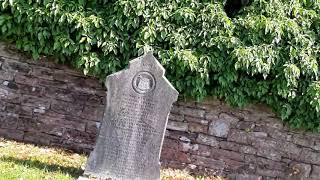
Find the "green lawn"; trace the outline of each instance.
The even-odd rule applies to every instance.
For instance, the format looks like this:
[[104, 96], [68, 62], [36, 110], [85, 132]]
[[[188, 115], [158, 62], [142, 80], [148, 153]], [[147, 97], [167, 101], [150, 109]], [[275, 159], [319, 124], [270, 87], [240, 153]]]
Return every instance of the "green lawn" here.
[[[46, 147], [42, 146], [43, 147], [28, 144], [18, 143], [14, 141], [10, 141], [0, 138], [0, 180], [66, 180], [77, 179], [82, 174], [87, 156], [73, 153], [60, 149]], [[161, 179], [164, 180], [212, 180], [223, 180], [220, 178], [215, 178], [193, 177], [184, 171], [166, 169], [161, 171]]]

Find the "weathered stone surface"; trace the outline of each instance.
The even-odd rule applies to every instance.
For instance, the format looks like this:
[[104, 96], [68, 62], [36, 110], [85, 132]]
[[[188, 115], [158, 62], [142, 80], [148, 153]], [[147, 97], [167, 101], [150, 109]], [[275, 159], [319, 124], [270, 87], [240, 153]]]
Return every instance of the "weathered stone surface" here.
[[244, 161], [244, 154], [242, 154], [240, 153], [227, 150], [219, 149], [212, 149], [211, 152], [213, 158], [218, 159], [230, 159], [238, 161]]
[[277, 161], [279, 161], [281, 159], [281, 155], [280, 151], [277, 150], [278, 145], [276, 141], [268, 140], [259, 140], [261, 139], [257, 140], [253, 143], [253, 146], [258, 149], [257, 154], [259, 156], [260, 156]]
[[209, 158], [207, 158], [195, 155], [193, 155], [191, 156], [193, 164], [200, 166], [207, 167], [218, 170], [223, 170], [226, 166], [224, 162], [220, 160], [216, 160]]
[[227, 140], [233, 142], [235, 142], [245, 144], [251, 144], [254, 138], [250, 136], [250, 134], [248, 132], [236, 130], [237, 129], [231, 129], [228, 135], [228, 136]]
[[188, 123], [175, 121], [168, 121], [167, 125], [167, 129], [170, 130], [183, 131], [185, 131], [183, 132], [188, 131]]
[[45, 109], [49, 109], [50, 105], [50, 102], [48, 100], [41, 98], [35, 96], [23, 95], [21, 99], [21, 101], [22, 105], [34, 107], [41, 107]]
[[51, 102], [51, 110], [57, 113], [62, 114], [67, 114], [76, 116], [80, 116], [82, 114], [83, 106], [84, 105], [79, 104], [75, 104], [68, 102], [61, 101], [55, 100]]
[[200, 144], [197, 144], [197, 148], [192, 149], [191, 153], [195, 155], [198, 155], [203, 157], [207, 157], [211, 156], [211, 146], [204, 145]]
[[310, 178], [314, 178], [312, 179], [317, 180], [320, 176], [320, 166], [313, 165], [312, 167], [312, 171], [310, 177]]
[[195, 133], [193, 132], [200, 133], [207, 133], [208, 129], [208, 127], [204, 125], [198, 123], [194, 123], [192, 122], [190, 123], [189, 123], [188, 127], [189, 131]]
[[206, 135], [204, 134], [199, 134], [196, 140], [198, 143], [211, 146], [214, 147], [219, 147], [219, 141], [217, 141], [217, 139], [215, 137]]
[[231, 127], [235, 126], [235, 124], [240, 120], [235, 117], [231, 115], [225, 113], [221, 113], [223, 114], [220, 114], [218, 120], [214, 120], [210, 123], [209, 128], [209, 134], [215, 136], [225, 138], [227, 137]]
[[243, 174], [232, 174], [234, 175], [230, 175], [229, 178], [232, 180], [262, 180], [262, 176], [253, 175]]
[[209, 129], [209, 134], [214, 136], [221, 137], [227, 137], [228, 133], [230, 129], [230, 123], [223, 120], [220, 120], [220, 119], [216, 121], [212, 121], [210, 124]]
[[[94, 176], [103, 179], [109, 178], [122, 180], [129, 179], [143, 180], [156, 179], [160, 179], [160, 165], [159, 161], [162, 143], [167, 122], [172, 103], [177, 100], [178, 93], [164, 77], [164, 69], [155, 58], [150, 54], [148, 54], [131, 61], [128, 69], [118, 72], [107, 77], [107, 87], [108, 91], [107, 98], [107, 105], [96, 145], [88, 160], [85, 171], [85, 175]], [[181, 152], [176, 154], [175, 158], [179, 161], [184, 163], [191, 162], [187, 154]]]
[[184, 117], [185, 121], [190, 122], [198, 123], [206, 126], [208, 125], [209, 121], [201, 118], [197, 118], [189, 116], [186, 116]]
[[19, 141], [23, 140], [24, 132], [19, 130], [13, 129], [2, 129], [1, 127], [0, 132], [0, 136], [3, 137], [16, 140], [21, 140]]
[[282, 178], [282, 180], [285, 176], [285, 173], [281, 171], [277, 170], [273, 170], [258, 168], [257, 170], [257, 174], [259, 175], [275, 178]]
[[308, 163], [319, 165], [320, 165], [320, 158], [319, 154], [315, 152], [308, 149], [303, 149], [300, 155], [299, 160], [303, 162]]
[[12, 73], [4, 71], [0, 71], [0, 79], [4, 80], [11, 81], [13, 80], [14, 76]]
[[256, 156], [252, 155], [245, 155], [245, 162], [249, 164], [253, 164], [255, 166], [259, 167], [263, 167], [267, 169], [271, 169], [283, 171], [283, 172], [287, 170], [288, 168], [287, 164], [283, 162], [274, 161], [272, 160], [261, 157]]
[[189, 116], [193, 117], [204, 118], [205, 116], [205, 111], [200, 109], [191, 108], [187, 107], [183, 107], [183, 114]]
[[184, 116], [182, 115], [171, 113], [170, 112], [169, 119], [169, 120], [174, 121], [183, 121], [184, 120]]

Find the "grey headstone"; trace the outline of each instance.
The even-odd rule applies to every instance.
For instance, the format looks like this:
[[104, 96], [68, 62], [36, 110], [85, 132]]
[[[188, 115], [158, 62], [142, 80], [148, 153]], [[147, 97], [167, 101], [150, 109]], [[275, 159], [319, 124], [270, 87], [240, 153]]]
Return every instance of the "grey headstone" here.
[[129, 68], [108, 76], [106, 81], [107, 87], [107, 105], [95, 147], [88, 160], [84, 175], [101, 179], [124, 180], [156, 180], [160, 178], [160, 165], [159, 160], [167, 122], [169, 113], [172, 105], [177, 99], [178, 93], [164, 76], [165, 70], [152, 54], [150, 53], [129, 62]]

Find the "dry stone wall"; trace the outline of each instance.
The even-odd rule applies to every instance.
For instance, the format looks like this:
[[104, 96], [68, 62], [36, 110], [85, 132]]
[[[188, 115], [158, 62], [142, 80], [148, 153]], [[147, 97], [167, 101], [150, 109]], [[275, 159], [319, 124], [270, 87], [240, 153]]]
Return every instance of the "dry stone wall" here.
[[[179, 102], [174, 105], [170, 115], [161, 157], [162, 166], [167, 167], [187, 169], [194, 172], [209, 173], [223, 174], [237, 179], [320, 179], [320, 135], [289, 130], [287, 126], [282, 123], [271, 110], [262, 105], [252, 105], [242, 109], [229, 107], [224, 102], [214, 99], [207, 99], [201, 103], [193, 102]], [[64, 66], [56, 64], [47, 59], [42, 59], [38, 61], [34, 61], [0, 44], [0, 136], [21, 141], [39, 144], [57, 146], [78, 151], [90, 152], [93, 147], [105, 106], [105, 90], [99, 81], [90, 77], [86, 77], [81, 73]]]

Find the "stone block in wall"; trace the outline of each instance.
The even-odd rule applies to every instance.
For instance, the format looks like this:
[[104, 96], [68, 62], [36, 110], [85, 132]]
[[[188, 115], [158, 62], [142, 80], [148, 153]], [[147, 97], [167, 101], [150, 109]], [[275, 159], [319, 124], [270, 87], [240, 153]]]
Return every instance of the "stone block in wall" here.
[[208, 145], [212, 147], [217, 147], [215, 148], [219, 147], [219, 142], [215, 137], [206, 135], [204, 134], [199, 134], [196, 140], [196, 142], [201, 144]]
[[245, 174], [233, 174], [228, 176], [230, 180], [262, 180], [262, 176], [255, 175]]
[[224, 162], [220, 160], [217, 160], [213, 159], [200, 156], [194, 155], [191, 156], [192, 163], [198, 166], [208, 167], [209, 168], [217, 170], [223, 171], [226, 166]]
[[289, 132], [277, 129], [273, 129], [269, 128], [264, 130], [266, 131], [265, 132], [269, 133], [268, 134], [268, 136], [272, 137], [274, 139], [279, 140], [286, 141], [290, 142], [293, 141], [293, 134]]
[[23, 95], [21, 98], [21, 104], [25, 106], [36, 107], [37, 107], [45, 109], [49, 109], [50, 105], [50, 100], [45, 98], [33, 96], [27, 95]]
[[245, 165], [245, 163], [244, 162], [240, 162], [235, 160], [229, 159], [225, 157], [222, 157], [218, 159], [222, 161], [225, 163], [226, 167], [225, 166], [225, 171], [230, 172], [238, 172], [238, 171], [240, 172], [243, 168]]
[[58, 127], [72, 129], [85, 132], [86, 125], [85, 122], [75, 121], [72, 120], [74, 119], [64, 119], [53, 117], [42, 115], [40, 116], [38, 116], [38, 121], [39, 123], [43, 123], [48, 125], [52, 125]]
[[10, 72], [0, 70], [0, 79], [3, 80], [12, 81], [14, 78], [14, 74]]
[[175, 114], [171, 112], [169, 115], [169, 118], [167, 118], [171, 121], [182, 121], [180, 122], [184, 121], [184, 116], [179, 114]]
[[18, 125], [18, 120], [19, 116], [18, 114], [10, 113], [1, 113], [0, 118], [0, 127], [6, 129], [16, 129]]
[[[94, 145], [94, 143], [96, 139], [96, 135], [81, 131], [79, 131], [72, 129], [65, 129], [64, 133], [62, 137], [61, 142], [62, 146], [69, 147], [75, 147], [79, 149], [83, 148], [87, 149], [91, 149]], [[80, 146], [76, 145], [79, 144]], [[51, 144], [53, 144], [52, 142]]]
[[238, 152], [246, 154], [255, 154], [257, 153], [257, 149], [251, 146], [240, 144], [239, 144], [232, 142], [225, 141], [221, 141], [220, 144], [221, 149], [229, 150]]
[[0, 101], [3, 101], [11, 103], [20, 103], [20, 98], [22, 96], [13, 90], [9, 90], [9, 89], [5, 87], [1, 87], [0, 85]]
[[54, 70], [51, 68], [42, 67], [38, 66], [32, 66], [32, 68], [31, 75], [38, 78], [43, 79], [50, 80], [54, 80], [53, 75]]
[[221, 114], [220, 114], [217, 120], [213, 120], [209, 125], [209, 134], [215, 136], [225, 138], [227, 137], [231, 127], [235, 126], [235, 124], [240, 120], [235, 117], [231, 115], [225, 114], [227, 113], [223, 113]]
[[318, 153], [309, 149], [305, 148], [303, 148], [300, 155], [297, 159], [298, 160], [302, 162], [307, 163], [318, 165], [320, 165], [320, 157]]
[[99, 88], [98, 90], [90, 87], [88, 87], [83, 84], [81, 83], [83, 82], [70, 82], [72, 83], [68, 83], [68, 89], [69, 89], [75, 92], [85, 93], [87, 94], [94, 95], [98, 93], [98, 92], [102, 92], [101, 91]]
[[212, 147], [207, 145], [197, 144], [197, 148], [193, 148], [191, 151], [192, 154], [204, 157], [210, 157], [211, 155], [211, 149]]
[[313, 139], [311, 138], [305, 138], [307, 137], [303, 134], [294, 134], [292, 139], [293, 143], [306, 147], [313, 147], [315, 143]]
[[288, 171], [288, 163], [277, 161], [271, 160], [266, 158], [253, 155], [245, 155], [245, 159], [244, 162], [248, 164], [250, 164], [257, 168], [257, 167], [261, 167], [272, 170], [287, 171]]
[[168, 148], [176, 150], [174, 151], [179, 151], [180, 147], [180, 142], [177, 140], [166, 138], [165, 137], [163, 144], [163, 149]]
[[47, 122], [42, 119], [43, 121], [35, 119], [35, 118], [24, 116], [26, 117], [19, 117], [19, 120], [18, 129], [21, 130], [28, 132], [41, 132], [45, 134], [48, 134], [58, 136], [62, 136], [64, 131], [64, 129], [63, 125], [58, 125], [49, 121]]
[[236, 126], [237, 129], [248, 131], [253, 131], [255, 126], [255, 122], [249, 121], [239, 121]]
[[[77, 99], [77, 97], [71, 90], [67, 89], [63, 89], [51, 87], [46, 87], [45, 90], [45, 95], [46, 97], [55, 99], [70, 102], [75, 102]], [[84, 99], [83, 104], [85, 101]]]
[[59, 137], [54, 136], [46, 134], [47, 133], [35, 132], [26, 132], [24, 136], [24, 141], [27, 142], [32, 143], [36, 143], [36, 144], [40, 143], [44, 145], [51, 145], [49, 144], [53, 141], [58, 141]]
[[219, 116], [219, 112], [207, 112], [205, 115], [205, 119], [208, 121], [214, 121], [218, 120]]
[[51, 110], [57, 113], [65, 114], [75, 116], [81, 116], [79, 115], [83, 114], [83, 105], [79, 104], [78, 104], [67, 102], [57, 100], [53, 100], [51, 104]]
[[278, 170], [272, 170], [260, 168], [258, 168], [256, 173], [259, 175], [264, 176], [270, 177], [273, 178], [277, 178], [284, 179], [286, 175], [285, 176], [285, 172]]
[[18, 140], [22, 141], [20, 140], [23, 140], [24, 132], [16, 129], [2, 129], [1, 127], [0, 132], [0, 136], [3, 137], [10, 139]]
[[179, 145], [179, 150], [183, 152], [185, 152], [198, 151], [199, 149], [199, 145], [197, 144], [193, 144], [189, 142], [180, 142]]
[[23, 84], [18, 84], [19, 92], [22, 94], [37, 96], [41, 96], [44, 94], [44, 90], [45, 88], [44, 87], [34, 86]]
[[277, 161], [281, 160], [281, 153], [278, 149], [279, 144], [276, 141], [263, 139], [255, 139], [253, 143], [253, 145], [257, 150], [257, 155], [263, 157], [273, 160]]
[[282, 157], [285, 157], [291, 159], [297, 159], [301, 153], [302, 149], [302, 148], [291, 142], [283, 141], [280, 140], [278, 141], [279, 145], [277, 146], [277, 150], [282, 153]]
[[30, 73], [31, 69], [29, 65], [27, 63], [23, 63], [18, 61], [11, 60], [7, 60], [3, 63], [2, 68], [3, 70], [15, 73], [28, 74]]
[[282, 130], [284, 126], [282, 121], [277, 118], [269, 117], [267, 118], [265, 118], [262, 120], [255, 122], [256, 125], [254, 129], [256, 131], [265, 131], [265, 129], [269, 129], [273, 130], [275, 129]]
[[105, 97], [96, 95], [92, 95], [87, 97], [89, 98], [86, 100], [86, 104], [88, 105], [95, 106], [101, 106], [105, 105]]
[[213, 158], [216, 159], [229, 159], [241, 162], [242, 161], [244, 161], [244, 154], [243, 154], [236, 152], [227, 150], [219, 149], [211, 149], [211, 153]]
[[38, 79], [37, 77], [33, 77], [30, 75], [28, 75], [20, 73], [16, 73], [14, 79], [15, 82], [19, 84], [25, 84], [29, 85], [34, 86], [38, 84]]
[[204, 118], [205, 118], [205, 111], [201, 109], [192, 108], [188, 107], [183, 107], [183, 111], [182, 114], [193, 117]]
[[49, 87], [49, 88], [53, 87], [55, 88], [66, 89], [68, 88], [68, 84], [64, 82], [58, 81], [54, 81], [43, 79], [39, 79], [38, 81], [38, 85], [45, 87]]
[[86, 124], [86, 132], [96, 134], [98, 133], [100, 126], [101, 123], [100, 122], [92, 121], [87, 121]]
[[81, 81], [82, 77], [83, 78], [85, 77], [80, 73], [78, 73], [68, 74], [65, 70], [55, 69], [53, 73], [53, 79], [57, 81], [61, 81], [67, 83], [73, 82], [76, 81]]
[[6, 103], [2, 101], [0, 101], [0, 111], [4, 111], [6, 109], [7, 103]]
[[320, 166], [314, 165], [312, 165], [312, 170], [310, 176], [310, 178], [314, 178], [312, 179], [317, 180], [320, 176]]
[[162, 159], [171, 160], [175, 160], [181, 163], [189, 163], [191, 162], [190, 155], [184, 152], [175, 150], [176, 149], [167, 148], [166, 149], [162, 149], [161, 156]]
[[198, 123], [202, 125], [208, 126], [209, 121], [205, 119], [201, 118], [197, 118], [189, 116], [186, 116], [184, 117], [185, 121], [189, 122]]
[[249, 133], [249, 132], [239, 130], [235, 129], [231, 129], [228, 135], [227, 140], [227, 141], [234, 142], [242, 144], [251, 144], [254, 139]]
[[191, 122], [188, 123], [188, 128], [189, 132], [196, 133], [200, 133], [207, 134], [208, 130], [208, 127], [205, 125], [197, 123]]
[[169, 120], [167, 124], [167, 125], [166, 129], [171, 130], [180, 131], [187, 132], [188, 130], [188, 123], [176, 121], [173, 121]]
[[11, 91], [12, 90], [18, 93], [19, 93], [19, 87], [15, 82], [11, 81], [4, 81], [2, 82], [2, 86], [3, 86], [7, 87], [5, 88]]
[[85, 105], [83, 111], [80, 116], [80, 117], [94, 121], [98, 121], [100, 122], [102, 120], [104, 112], [104, 106], [95, 106]]

